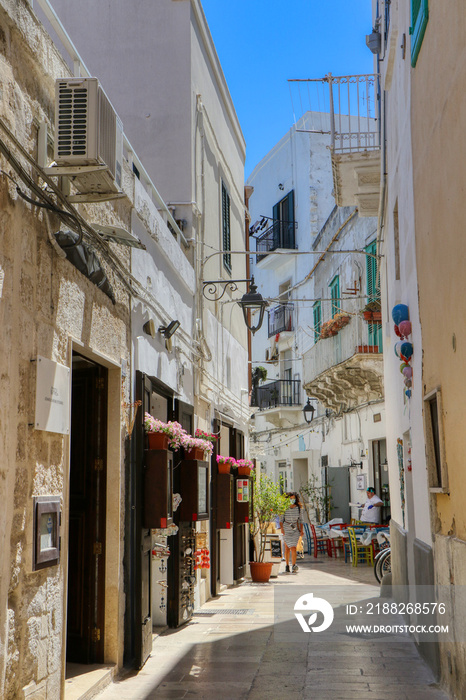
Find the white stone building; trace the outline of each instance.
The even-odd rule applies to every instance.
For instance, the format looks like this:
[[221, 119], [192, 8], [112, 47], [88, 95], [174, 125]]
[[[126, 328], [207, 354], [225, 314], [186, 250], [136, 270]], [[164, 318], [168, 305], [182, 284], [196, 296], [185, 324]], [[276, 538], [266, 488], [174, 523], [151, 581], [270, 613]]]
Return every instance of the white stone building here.
[[[317, 123], [329, 123], [328, 115], [308, 112], [255, 168], [247, 183], [255, 189], [249, 202], [257, 253], [254, 273], [260, 292], [270, 300], [268, 315], [262, 329], [253, 337], [252, 368], [264, 366], [267, 370], [267, 379], [259, 384], [253, 395], [253, 405], [257, 406], [252, 447], [265, 470], [276, 478], [284, 477], [285, 488], [297, 490], [314, 475], [318, 483], [332, 486], [332, 517], [357, 518], [359, 511], [348, 504], [365, 500], [365, 486], [374, 484], [379, 492], [387, 487], [382, 369], [382, 349], [379, 341], [380, 325], [368, 325], [358, 314], [368, 299], [377, 296], [375, 289], [376, 280], [371, 278], [371, 290], [367, 288], [367, 260], [376, 261], [363, 253], [376, 240], [376, 221], [372, 218], [359, 218], [354, 208], [337, 208], [332, 193], [332, 170], [329, 152], [330, 134], [311, 132]], [[341, 311], [349, 313], [350, 322], [332, 337], [320, 338], [321, 326]], [[303, 408], [309, 396], [316, 411], [310, 426], [303, 420]], [[341, 250], [360, 251], [345, 254]], [[372, 274], [375, 262], [369, 265]]]
[[[200, 0], [163, 0], [138, 3], [137, 8], [121, 0], [110, 4], [84, 1], [79, 6], [56, 0], [54, 7], [80, 50], [86, 64], [101, 77], [125, 125], [125, 129], [136, 151], [144, 151], [144, 164], [190, 244], [187, 254], [193, 265], [197, 281], [191, 336], [193, 343], [194, 373], [192, 379], [194, 427], [217, 432], [222, 436], [216, 446], [220, 454], [245, 456], [249, 415], [247, 403], [248, 377], [247, 333], [240, 308], [234, 302], [246, 289], [244, 284], [234, 296], [228, 288], [220, 301], [212, 301], [203, 294], [205, 280], [246, 280], [247, 256], [228, 251], [245, 251], [245, 222], [244, 177], [245, 143]], [[203, 600], [222, 583], [231, 583], [246, 572], [246, 528], [217, 528], [214, 521], [213, 528], [222, 530], [221, 538], [212, 533], [212, 559], [211, 580], [203, 582], [207, 587], [198, 599]], [[137, 369], [154, 376], [147, 363]], [[233, 550], [243, 552], [240, 563]]]

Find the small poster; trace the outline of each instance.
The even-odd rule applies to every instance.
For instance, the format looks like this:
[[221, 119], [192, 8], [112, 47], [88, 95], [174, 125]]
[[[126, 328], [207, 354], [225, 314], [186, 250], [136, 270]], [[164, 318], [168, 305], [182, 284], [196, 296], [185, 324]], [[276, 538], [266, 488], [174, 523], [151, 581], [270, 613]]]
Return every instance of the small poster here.
[[364, 474], [362, 475], [358, 475], [356, 478], [357, 486], [357, 490], [365, 490], [366, 488], [366, 475]]
[[237, 493], [237, 502], [249, 502], [249, 479], [241, 480], [243, 479], [238, 479], [236, 483]]

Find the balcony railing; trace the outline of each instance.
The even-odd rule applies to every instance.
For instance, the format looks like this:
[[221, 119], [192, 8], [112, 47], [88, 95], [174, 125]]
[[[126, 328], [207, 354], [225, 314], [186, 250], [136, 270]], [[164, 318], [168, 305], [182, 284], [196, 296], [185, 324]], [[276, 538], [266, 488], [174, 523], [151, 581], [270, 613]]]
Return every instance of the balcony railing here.
[[293, 304], [289, 303], [290, 304], [282, 304], [271, 309], [268, 313], [268, 337], [272, 337], [278, 333], [294, 330], [293, 317]]
[[301, 404], [301, 380], [276, 380], [260, 386], [256, 387], [252, 395], [251, 405], [256, 406], [263, 410], [280, 406], [293, 406]]
[[335, 77], [329, 74], [327, 80], [329, 85], [330, 97], [331, 140], [333, 150], [337, 153], [348, 153], [380, 149], [380, 120], [379, 115], [378, 74], [373, 74]]
[[[324, 133], [330, 134], [332, 152], [338, 154], [348, 154], [356, 152], [379, 150], [381, 145], [380, 132], [380, 123], [379, 78], [378, 74], [370, 74], [343, 76], [328, 75], [321, 79], [311, 79], [289, 80], [292, 90], [295, 94], [304, 112], [297, 125], [297, 131]], [[319, 106], [316, 112], [316, 106], [323, 103], [324, 109]]]
[[271, 252], [277, 249], [295, 249], [296, 245], [296, 241], [295, 230], [297, 225], [292, 222], [274, 221], [274, 223], [262, 234], [256, 239], [257, 262], [267, 256], [260, 253], [266, 253]]

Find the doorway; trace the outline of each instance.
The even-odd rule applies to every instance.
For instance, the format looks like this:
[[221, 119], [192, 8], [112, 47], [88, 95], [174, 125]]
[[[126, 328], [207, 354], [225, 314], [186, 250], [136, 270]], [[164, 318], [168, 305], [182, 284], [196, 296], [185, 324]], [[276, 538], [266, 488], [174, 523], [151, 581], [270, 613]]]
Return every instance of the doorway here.
[[103, 663], [104, 659], [105, 571], [106, 531], [107, 444], [108, 378], [107, 369], [74, 352], [72, 359], [71, 440], [70, 451], [69, 506], [68, 575], [67, 636], [67, 661], [82, 664]]

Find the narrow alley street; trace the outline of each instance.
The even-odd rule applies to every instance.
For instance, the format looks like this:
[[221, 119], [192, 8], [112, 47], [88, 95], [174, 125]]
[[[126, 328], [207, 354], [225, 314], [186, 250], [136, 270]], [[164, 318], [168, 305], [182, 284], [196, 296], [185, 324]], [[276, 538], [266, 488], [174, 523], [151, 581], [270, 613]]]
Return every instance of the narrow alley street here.
[[[447, 700], [448, 696], [439, 689], [431, 672], [419, 655], [413, 642], [408, 638], [343, 634], [339, 631], [304, 635], [295, 621], [296, 634], [287, 637], [281, 634], [274, 623], [274, 596], [279, 598], [285, 589], [287, 597], [299, 596], [303, 587], [308, 590], [327, 590], [330, 598], [332, 589], [345, 591], [345, 599], [341, 601], [341, 610], [350, 603], [379, 599], [379, 587], [375, 585], [372, 567], [360, 566], [355, 569], [339, 560], [312, 559], [306, 555], [297, 574], [285, 574], [283, 562], [279, 575], [266, 584], [253, 584], [247, 580], [238, 586], [224, 589], [217, 598], [209, 601], [197, 611], [189, 624], [177, 630], [165, 630], [155, 637], [151, 656], [141, 671], [122, 676], [98, 695], [99, 700], [160, 700], [192, 698], [207, 700], [351, 700]], [[66, 685], [66, 700], [79, 696], [79, 678]]]

